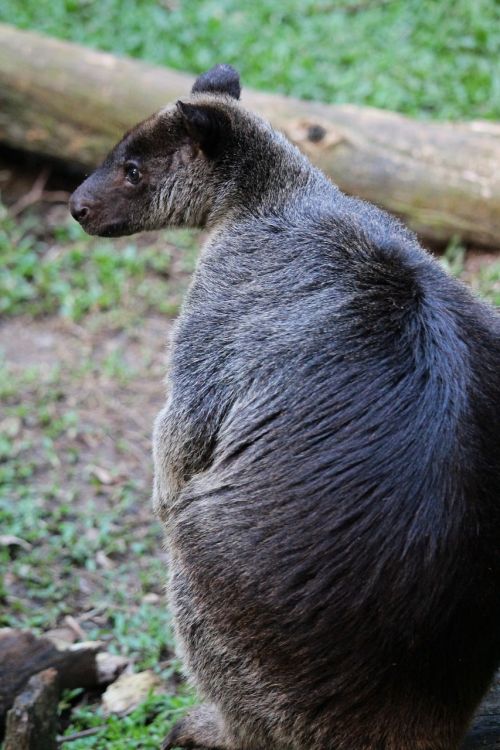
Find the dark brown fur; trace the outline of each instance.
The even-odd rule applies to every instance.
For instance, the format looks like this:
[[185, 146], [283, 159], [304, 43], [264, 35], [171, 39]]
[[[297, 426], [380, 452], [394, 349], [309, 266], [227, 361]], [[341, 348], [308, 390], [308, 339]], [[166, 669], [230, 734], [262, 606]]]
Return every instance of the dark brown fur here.
[[165, 526], [170, 559], [170, 600], [183, 660], [205, 703], [175, 726], [164, 748], [201, 746], [232, 750], [456, 750], [500, 659], [500, 339], [498, 318], [428, 256], [399, 222], [369, 204], [344, 196], [285, 139], [238, 104], [239, 82], [233, 70], [223, 65], [198, 78], [191, 100], [160, 112], [130, 132], [72, 198], [71, 210], [89, 232], [110, 235], [181, 224], [208, 226], [211, 230], [174, 336], [168, 382], [168, 399], [154, 427], [155, 509]]

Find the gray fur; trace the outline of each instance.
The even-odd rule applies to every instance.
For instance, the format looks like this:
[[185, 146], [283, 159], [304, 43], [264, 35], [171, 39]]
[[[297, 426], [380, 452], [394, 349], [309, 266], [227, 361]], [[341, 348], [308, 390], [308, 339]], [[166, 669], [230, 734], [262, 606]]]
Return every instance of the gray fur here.
[[[154, 510], [164, 525], [170, 558], [169, 597], [184, 665], [206, 703], [175, 727], [164, 748], [201, 746], [231, 750], [455, 750], [500, 658], [499, 509], [500, 471], [499, 444], [500, 358], [498, 319], [437, 265], [401, 223], [372, 206], [344, 195], [263, 120], [243, 109], [230, 92], [219, 91], [208, 73], [186, 106], [168, 108], [131, 131], [73, 198], [72, 209], [89, 231], [100, 234], [124, 233], [173, 225], [206, 226], [211, 230], [173, 336], [167, 385], [168, 398], [154, 428]], [[141, 168], [142, 182], [131, 190], [122, 174], [130, 158]]]

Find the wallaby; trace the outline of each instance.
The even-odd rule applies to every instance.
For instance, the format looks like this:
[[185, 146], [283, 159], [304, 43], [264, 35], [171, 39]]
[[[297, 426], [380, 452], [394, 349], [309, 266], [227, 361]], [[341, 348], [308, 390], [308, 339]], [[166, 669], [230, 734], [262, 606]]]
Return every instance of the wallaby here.
[[500, 661], [500, 319], [438, 264], [399, 221], [366, 202], [345, 195], [269, 124], [240, 106], [238, 73], [222, 64], [197, 78], [190, 99], [169, 106], [132, 129], [71, 197], [71, 213], [89, 233], [110, 237], [181, 224], [211, 229], [172, 339], [167, 400], [154, 428], [155, 511], [164, 524], [170, 559], [169, 594], [183, 663], [205, 702], [176, 725], [163, 745], [243, 750], [451, 750], [459, 747], [470, 720]]

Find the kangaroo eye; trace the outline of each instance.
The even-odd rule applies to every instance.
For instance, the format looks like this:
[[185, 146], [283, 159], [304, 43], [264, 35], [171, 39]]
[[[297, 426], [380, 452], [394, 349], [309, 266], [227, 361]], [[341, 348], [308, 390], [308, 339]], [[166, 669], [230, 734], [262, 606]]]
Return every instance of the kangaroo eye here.
[[125, 172], [127, 181], [131, 184], [134, 185], [138, 184], [141, 179], [141, 174], [138, 168], [135, 164], [127, 164], [125, 167]]

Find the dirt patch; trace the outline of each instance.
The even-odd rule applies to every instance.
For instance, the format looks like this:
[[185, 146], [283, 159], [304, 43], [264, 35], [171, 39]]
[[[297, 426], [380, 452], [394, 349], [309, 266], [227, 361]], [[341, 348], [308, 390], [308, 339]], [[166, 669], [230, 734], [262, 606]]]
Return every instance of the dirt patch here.
[[[163, 402], [167, 344], [171, 323], [168, 319], [151, 316], [132, 329], [111, 329], [101, 326], [94, 328], [90, 323], [83, 327], [59, 318], [36, 320], [17, 318], [4, 321], [0, 326], [0, 348], [14, 378], [32, 367], [41, 373], [56, 372], [60, 393], [58, 405], [66, 411], [74, 410], [80, 426], [75, 436], [81, 464], [90, 463], [115, 476], [144, 473], [144, 485], [151, 480], [150, 439], [153, 421]], [[43, 481], [39, 472], [37, 482]], [[62, 439], [67, 442], [68, 436], [64, 435]]]

